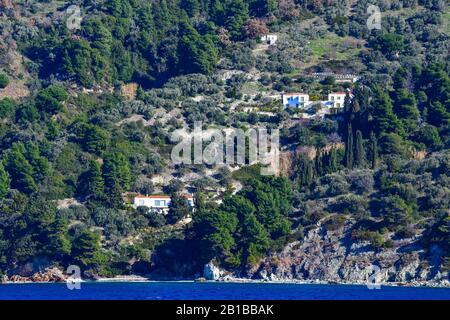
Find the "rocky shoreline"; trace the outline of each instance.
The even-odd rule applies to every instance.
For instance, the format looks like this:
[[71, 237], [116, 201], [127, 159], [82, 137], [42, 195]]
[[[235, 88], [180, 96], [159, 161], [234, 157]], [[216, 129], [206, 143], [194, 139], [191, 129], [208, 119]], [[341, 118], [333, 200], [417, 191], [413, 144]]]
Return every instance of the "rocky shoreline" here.
[[[318, 285], [361, 285], [368, 286], [372, 285], [391, 286], [424, 287], [450, 288], [450, 281], [422, 281], [400, 282], [378, 282], [374, 283], [365, 281], [329, 281], [316, 279], [312, 280], [280, 279], [255, 279], [236, 277], [225, 271], [219, 269], [210, 263], [205, 266], [205, 270], [204, 277], [193, 279], [194, 278], [184, 279], [171, 279], [159, 280], [148, 277], [137, 275], [133, 275], [119, 276], [111, 278], [86, 278], [79, 281], [82, 282], [91, 282], [95, 283], [106, 282], [158, 282], [162, 281], [175, 282], [196, 282], [215, 283], [219, 282], [236, 283], [257, 283], [284, 284], [309, 285], [313, 284]], [[21, 284], [44, 283], [66, 283], [69, 278], [60, 269], [56, 268], [50, 268], [27, 277], [18, 275], [4, 276], [0, 278], [0, 284]]]
[[[339, 283], [330, 281], [310, 280], [311, 281], [291, 280], [280, 280], [276, 281], [264, 280], [257, 280], [242, 278], [231, 278], [233, 279], [207, 280], [194, 280], [190, 279], [182, 280], [173, 280], [173, 282], [195, 282], [216, 283], [220, 282], [235, 283], [249, 283], [272, 284], [282, 284], [305, 285], [351, 285], [368, 286], [368, 283], [360, 282], [348, 282], [344, 281]], [[375, 284], [382, 286], [405, 287], [420, 287], [443, 288], [450, 288], [450, 283], [446, 282], [439, 283], [433, 282], [415, 282], [408, 283], [394, 282], [381, 282]], [[101, 278], [97, 280], [81, 280], [81, 282], [91, 282], [96, 283], [115, 282], [119, 283], [124, 282], [161, 282], [159, 281], [137, 276], [135, 277], [131, 277], [105, 278]], [[0, 285], [14, 284], [57, 283], [64, 283], [68, 280], [61, 281], [48, 280], [34, 280], [24, 277], [12, 277], [7, 280], [0, 281]], [[167, 280], [167, 282], [172, 282], [172, 280]]]
[[0, 284], [17, 283], [51, 283], [66, 282], [69, 276], [65, 274], [59, 268], [54, 267], [52, 268], [48, 268], [42, 271], [34, 273], [30, 276], [24, 276], [17, 274], [9, 276], [3, 275], [0, 279]]
[[438, 281], [434, 280], [430, 281], [411, 281], [407, 282], [399, 281], [387, 282], [385, 281], [369, 282], [365, 280], [348, 281], [342, 280], [343, 281], [312, 279], [305, 279], [301, 280], [297, 279], [285, 279], [281, 278], [279, 279], [266, 277], [262, 279], [255, 279], [236, 277], [224, 270], [222, 270], [210, 262], [204, 268], [204, 277], [199, 279], [200, 281], [211, 282], [220, 282], [243, 283], [267, 283], [290, 284], [313, 284], [324, 285], [328, 284], [339, 285], [357, 285], [372, 286], [376, 285], [387, 286], [423, 287], [429, 287], [450, 288], [450, 282], [447, 280], [442, 280]]
[[[212, 261], [205, 265], [203, 272], [191, 278], [171, 277], [155, 277], [155, 274], [142, 275], [128, 275], [111, 278], [103, 278], [93, 274], [84, 274], [83, 281], [104, 282], [136, 282], [159, 281], [190, 281], [207, 282], [211, 281], [245, 283], [323, 284], [400, 286], [423, 287], [450, 287], [449, 271], [442, 264], [443, 250], [437, 246], [432, 246], [427, 252], [417, 240], [418, 236], [407, 239], [395, 240], [391, 248], [374, 249], [366, 242], [355, 242], [351, 237], [352, 222], [348, 222], [341, 230], [329, 231], [320, 225], [316, 228], [309, 231], [304, 240], [289, 243], [283, 250], [264, 257], [261, 261], [245, 274], [240, 274], [221, 269]], [[66, 282], [70, 275], [65, 273], [58, 267], [31, 263], [14, 270], [13, 275], [0, 277], [0, 283], [43, 283]]]

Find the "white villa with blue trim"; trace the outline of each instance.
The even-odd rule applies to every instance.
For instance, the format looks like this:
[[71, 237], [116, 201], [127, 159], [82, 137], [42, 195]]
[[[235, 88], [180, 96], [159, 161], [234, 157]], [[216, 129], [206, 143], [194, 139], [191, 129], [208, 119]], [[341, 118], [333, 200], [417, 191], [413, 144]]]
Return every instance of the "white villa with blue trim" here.
[[309, 95], [304, 93], [288, 93], [282, 95], [283, 105], [286, 107], [291, 107], [302, 108], [306, 106], [309, 102]]
[[327, 100], [317, 101], [311, 101], [309, 95], [305, 93], [286, 93], [282, 94], [282, 103], [285, 108], [290, 108], [299, 109], [305, 111], [309, 109], [313, 106], [320, 105], [322, 106], [317, 114], [309, 117], [320, 116], [322, 117], [326, 114], [334, 113], [338, 113], [343, 111], [345, 98], [348, 93], [352, 99], [353, 95], [349, 90], [348, 92], [336, 92], [328, 93]]

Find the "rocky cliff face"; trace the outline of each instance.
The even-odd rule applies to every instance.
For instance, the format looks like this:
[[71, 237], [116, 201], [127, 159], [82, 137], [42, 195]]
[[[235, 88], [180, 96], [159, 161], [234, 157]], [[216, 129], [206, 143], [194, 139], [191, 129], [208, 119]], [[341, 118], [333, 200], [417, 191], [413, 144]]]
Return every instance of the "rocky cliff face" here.
[[393, 248], [385, 248], [377, 250], [373, 249], [368, 242], [355, 242], [351, 237], [352, 222], [347, 222], [345, 226], [339, 230], [333, 231], [328, 231], [321, 225], [314, 229], [310, 230], [303, 241], [288, 244], [281, 253], [274, 254], [264, 259], [260, 265], [251, 272], [251, 278], [277, 281], [282, 280], [319, 281], [361, 283], [378, 282], [382, 283], [393, 282], [400, 282], [412, 284], [443, 285], [450, 285], [448, 272], [442, 270], [441, 261], [442, 251], [436, 245], [426, 252], [418, 242], [419, 236], [408, 239], [395, 240]]

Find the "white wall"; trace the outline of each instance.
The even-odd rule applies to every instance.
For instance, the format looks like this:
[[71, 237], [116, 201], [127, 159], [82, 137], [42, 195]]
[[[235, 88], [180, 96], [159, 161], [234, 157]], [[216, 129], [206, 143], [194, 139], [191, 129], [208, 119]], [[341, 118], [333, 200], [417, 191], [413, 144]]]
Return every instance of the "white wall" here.
[[277, 40], [277, 35], [273, 35], [269, 34], [270, 35], [265, 35], [261, 37], [261, 41], [265, 42], [271, 45], [275, 44]]
[[[167, 197], [156, 198], [142, 197], [135, 197], [133, 203], [134, 207], [145, 206], [151, 208], [156, 208], [165, 209], [169, 206], [171, 199]], [[187, 199], [191, 207], [195, 206], [194, 205], [194, 202], [192, 198]]]

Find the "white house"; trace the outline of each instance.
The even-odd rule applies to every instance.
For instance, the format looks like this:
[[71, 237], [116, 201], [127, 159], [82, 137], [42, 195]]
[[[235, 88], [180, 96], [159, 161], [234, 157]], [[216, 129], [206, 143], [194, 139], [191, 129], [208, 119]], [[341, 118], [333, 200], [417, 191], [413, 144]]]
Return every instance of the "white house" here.
[[330, 102], [330, 107], [335, 108], [343, 108], [345, 99], [347, 93], [345, 92], [335, 92], [328, 94], [328, 102]]
[[[344, 105], [345, 99], [347, 92], [333, 92], [328, 95], [327, 100], [319, 101], [309, 101], [309, 95], [304, 93], [294, 93], [282, 94], [282, 103], [285, 108], [301, 108], [303, 113], [301, 117], [304, 118], [323, 118], [327, 114], [336, 114], [342, 112]], [[349, 93], [351, 99], [353, 96], [349, 90]], [[317, 111], [315, 106], [321, 106]]]
[[[135, 197], [133, 203], [134, 207], [145, 206], [151, 210], [159, 212], [165, 214], [167, 214], [169, 210], [169, 205], [171, 201], [171, 197], [167, 195], [154, 195], [146, 196], [140, 195]], [[182, 196], [188, 201], [192, 211], [194, 207], [194, 200], [193, 195], [187, 194]]]
[[282, 95], [282, 100], [283, 106], [287, 107], [291, 107], [302, 108], [309, 104], [309, 95], [304, 93], [287, 93]]
[[271, 34], [267, 34], [269, 35], [265, 35], [260, 38], [262, 42], [265, 42], [266, 44], [273, 45], [276, 43], [277, 39], [277, 35]]

